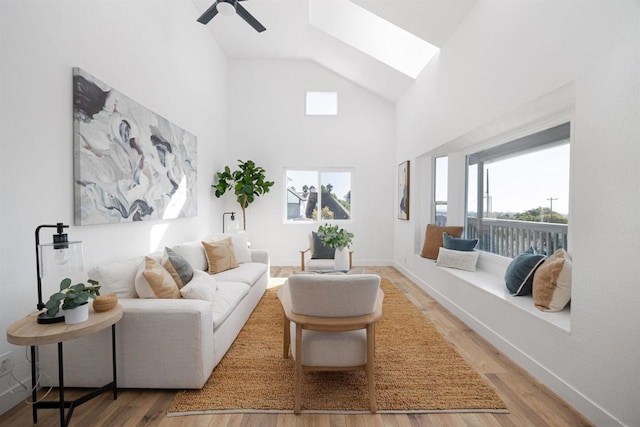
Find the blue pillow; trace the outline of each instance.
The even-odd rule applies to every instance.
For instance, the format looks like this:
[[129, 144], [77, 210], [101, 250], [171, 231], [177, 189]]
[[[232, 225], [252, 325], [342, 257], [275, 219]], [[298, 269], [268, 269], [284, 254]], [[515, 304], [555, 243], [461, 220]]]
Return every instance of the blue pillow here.
[[453, 237], [444, 232], [443, 235], [443, 244], [444, 248], [452, 250], [465, 251], [473, 251], [478, 242], [478, 239], [465, 239]]
[[505, 276], [506, 287], [513, 296], [531, 295], [535, 270], [546, 260], [544, 255], [532, 253], [534, 251], [525, 251], [512, 260], [506, 269]]

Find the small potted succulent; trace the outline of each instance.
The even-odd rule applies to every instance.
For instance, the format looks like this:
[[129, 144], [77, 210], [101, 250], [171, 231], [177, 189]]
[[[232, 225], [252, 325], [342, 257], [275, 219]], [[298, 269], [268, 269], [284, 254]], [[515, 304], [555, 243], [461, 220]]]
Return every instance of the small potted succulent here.
[[65, 323], [70, 324], [80, 323], [88, 319], [88, 305], [89, 299], [95, 299], [99, 294], [100, 287], [97, 281], [89, 279], [87, 285], [80, 283], [73, 285], [70, 278], [64, 278], [60, 284], [60, 291], [53, 294], [45, 305], [48, 315], [52, 317], [56, 315], [61, 307], [64, 311], [65, 317]]
[[318, 236], [325, 246], [335, 249], [334, 264], [335, 270], [349, 270], [349, 253], [348, 248], [350, 247], [354, 237], [354, 234], [347, 231], [337, 225], [332, 225], [326, 224], [319, 227], [317, 233]]

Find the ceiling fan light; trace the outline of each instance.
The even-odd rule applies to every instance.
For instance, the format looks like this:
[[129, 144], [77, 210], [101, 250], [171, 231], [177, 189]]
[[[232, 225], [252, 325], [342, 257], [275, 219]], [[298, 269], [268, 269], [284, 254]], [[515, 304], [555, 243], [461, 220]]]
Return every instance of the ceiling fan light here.
[[236, 12], [235, 7], [233, 2], [222, 1], [218, 1], [217, 8], [218, 12], [224, 15], [229, 16], [234, 15]]

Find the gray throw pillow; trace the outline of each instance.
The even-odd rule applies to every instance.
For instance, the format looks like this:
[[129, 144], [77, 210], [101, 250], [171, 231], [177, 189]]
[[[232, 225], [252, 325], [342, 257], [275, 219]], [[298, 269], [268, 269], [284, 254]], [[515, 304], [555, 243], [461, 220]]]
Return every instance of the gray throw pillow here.
[[192, 280], [194, 273], [193, 268], [185, 258], [177, 252], [165, 246], [165, 249], [162, 260], [162, 266], [169, 272], [180, 289]]
[[334, 259], [335, 255], [335, 249], [325, 246], [320, 238], [316, 232], [312, 232], [313, 240], [312, 256], [310, 257], [313, 259]]

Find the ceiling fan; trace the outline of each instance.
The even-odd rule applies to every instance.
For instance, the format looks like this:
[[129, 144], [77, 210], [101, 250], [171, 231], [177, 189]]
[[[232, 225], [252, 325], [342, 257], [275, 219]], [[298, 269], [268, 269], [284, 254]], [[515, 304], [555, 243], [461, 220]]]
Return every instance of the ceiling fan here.
[[245, 1], [243, 0], [216, 0], [213, 5], [206, 10], [197, 20], [199, 22], [206, 25], [212, 18], [216, 16], [219, 12], [226, 15], [231, 15], [235, 12], [257, 31], [262, 32], [267, 29], [249, 13], [244, 7], [239, 4], [239, 1]]

